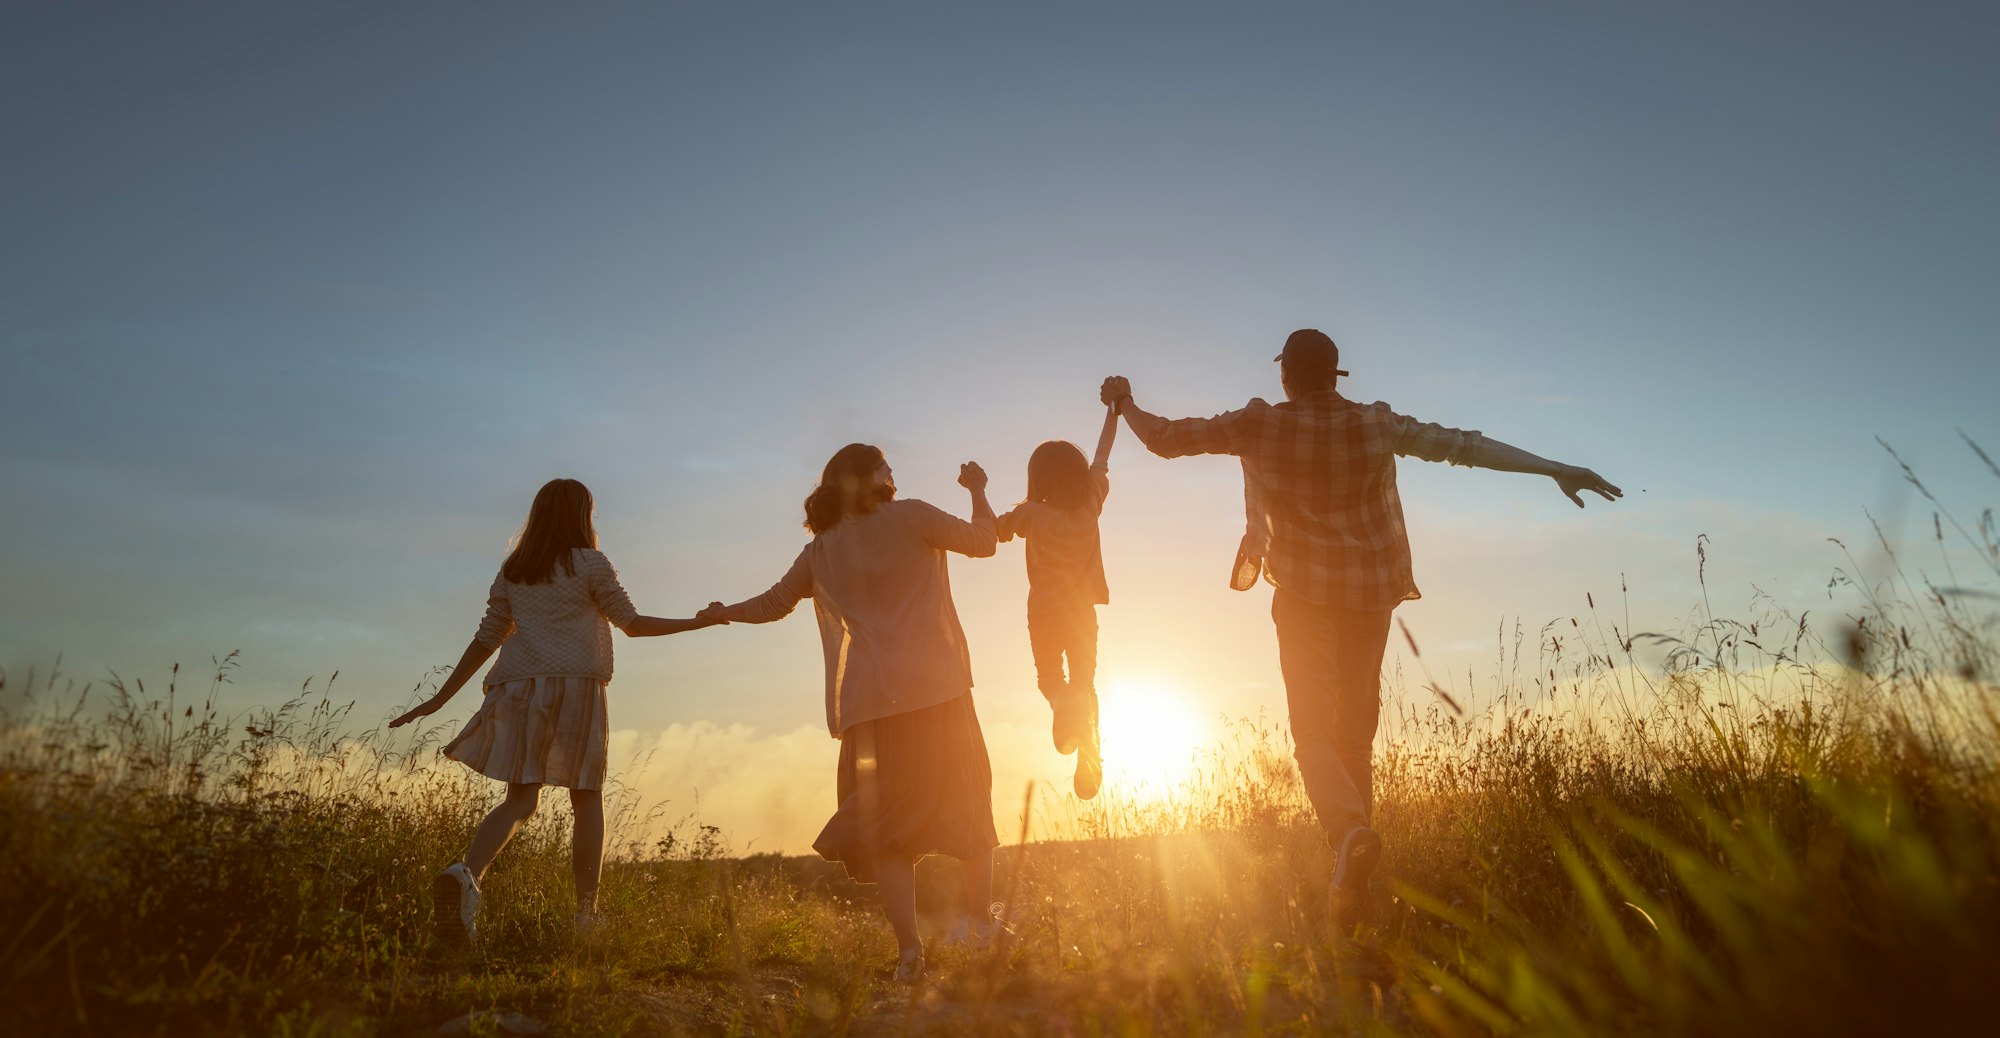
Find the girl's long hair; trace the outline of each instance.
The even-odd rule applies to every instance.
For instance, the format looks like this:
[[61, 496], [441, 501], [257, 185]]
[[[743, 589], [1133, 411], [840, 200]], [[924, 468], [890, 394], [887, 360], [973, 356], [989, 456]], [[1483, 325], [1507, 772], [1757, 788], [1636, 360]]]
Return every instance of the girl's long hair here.
[[537, 492], [524, 526], [516, 538], [514, 548], [503, 564], [500, 574], [511, 584], [542, 584], [552, 581], [556, 565], [560, 564], [566, 574], [574, 575], [572, 551], [578, 548], [596, 548], [598, 543], [592, 519], [594, 500], [586, 486], [575, 479], [559, 478], [548, 482]]
[[831, 457], [824, 468], [819, 484], [804, 501], [805, 527], [816, 534], [832, 528], [849, 515], [865, 514], [894, 496], [894, 486], [874, 486], [874, 473], [885, 461], [880, 449], [871, 445], [855, 443], [844, 446]]
[[1032, 453], [1028, 463], [1027, 500], [1045, 503], [1067, 512], [1095, 504], [1096, 491], [1091, 479], [1088, 464], [1080, 448], [1067, 440], [1044, 441]]

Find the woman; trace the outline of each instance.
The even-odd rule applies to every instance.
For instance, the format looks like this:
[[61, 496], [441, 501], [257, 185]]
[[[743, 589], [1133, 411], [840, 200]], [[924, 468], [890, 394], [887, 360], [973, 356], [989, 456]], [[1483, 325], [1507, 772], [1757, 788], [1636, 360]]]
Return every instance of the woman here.
[[824, 647], [829, 732], [841, 742], [837, 782], [839, 806], [813, 846], [824, 858], [842, 862], [856, 882], [876, 883], [900, 948], [896, 978], [912, 982], [924, 968], [916, 924], [914, 863], [925, 854], [943, 853], [961, 862], [967, 899], [983, 920], [967, 928], [973, 944], [990, 943], [999, 925], [990, 916], [992, 851], [998, 842], [992, 815], [990, 763], [971, 697], [969, 654], [950, 594], [945, 552], [989, 558], [996, 548], [994, 515], [985, 495], [986, 473], [975, 463], [962, 465], [958, 481], [972, 493], [973, 519], [968, 523], [920, 500], [896, 500], [892, 472], [878, 447], [851, 443], [832, 456], [805, 506], [805, 526], [814, 534], [784, 576], [764, 594], [734, 605], [710, 604], [700, 618], [722, 622], [766, 623], [787, 616], [803, 597], [813, 598]]

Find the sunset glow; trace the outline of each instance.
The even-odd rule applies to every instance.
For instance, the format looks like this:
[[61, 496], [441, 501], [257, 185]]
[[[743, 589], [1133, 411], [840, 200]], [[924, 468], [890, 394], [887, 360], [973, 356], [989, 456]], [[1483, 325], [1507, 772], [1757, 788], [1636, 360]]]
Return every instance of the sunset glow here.
[[1116, 682], [1100, 690], [1100, 724], [1107, 783], [1117, 784], [1127, 793], [1164, 793], [1188, 778], [1192, 772], [1195, 753], [1204, 741], [1202, 727], [1185, 697], [1166, 682], [1142, 678]]

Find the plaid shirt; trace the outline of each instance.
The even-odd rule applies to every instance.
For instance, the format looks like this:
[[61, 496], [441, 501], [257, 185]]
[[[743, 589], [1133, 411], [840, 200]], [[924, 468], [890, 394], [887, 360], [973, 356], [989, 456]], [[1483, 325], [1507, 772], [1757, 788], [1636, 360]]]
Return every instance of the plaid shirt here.
[[1377, 611], [1420, 596], [1412, 575], [1411, 557], [1395, 477], [1395, 455], [1466, 465], [1484, 444], [1482, 434], [1421, 422], [1393, 411], [1387, 403], [1357, 404], [1329, 390], [1277, 405], [1253, 398], [1244, 408], [1214, 416], [1165, 421], [1139, 437], [1152, 453], [1168, 458], [1205, 453], [1239, 456], [1253, 510], [1260, 506], [1268, 538], [1265, 580], [1323, 605]]

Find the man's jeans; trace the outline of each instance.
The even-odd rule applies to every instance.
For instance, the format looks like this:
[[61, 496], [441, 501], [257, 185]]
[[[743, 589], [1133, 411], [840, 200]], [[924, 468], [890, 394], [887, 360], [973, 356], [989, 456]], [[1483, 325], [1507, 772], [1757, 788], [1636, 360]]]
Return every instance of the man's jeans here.
[[1305, 789], [1325, 832], [1336, 844], [1350, 828], [1367, 824], [1372, 814], [1372, 744], [1377, 729], [1380, 705], [1380, 675], [1392, 610], [1355, 610], [1319, 605], [1281, 588], [1274, 592], [1272, 606], [1297, 762]]

